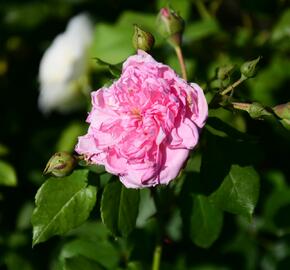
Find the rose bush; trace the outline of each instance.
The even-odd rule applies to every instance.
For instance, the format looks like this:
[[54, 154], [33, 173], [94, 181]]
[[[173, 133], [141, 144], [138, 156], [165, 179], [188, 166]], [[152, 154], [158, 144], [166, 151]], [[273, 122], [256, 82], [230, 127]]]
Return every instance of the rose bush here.
[[92, 93], [92, 109], [87, 119], [90, 124], [87, 134], [80, 137], [75, 151], [84, 156], [90, 162], [97, 164], [104, 165], [107, 171], [120, 177], [121, 182], [128, 188], [138, 188], [154, 186], [158, 184], [167, 184], [177, 176], [188, 156], [190, 150], [194, 148], [198, 142], [200, 129], [204, 126], [208, 113], [208, 106], [202, 89], [196, 84], [189, 84], [178, 76], [170, 67], [156, 61], [148, 54], [143, 51], [139, 50], [137, 55], [129, 57], [124, 64], [121, 77], [109, 87], [104, 87]]

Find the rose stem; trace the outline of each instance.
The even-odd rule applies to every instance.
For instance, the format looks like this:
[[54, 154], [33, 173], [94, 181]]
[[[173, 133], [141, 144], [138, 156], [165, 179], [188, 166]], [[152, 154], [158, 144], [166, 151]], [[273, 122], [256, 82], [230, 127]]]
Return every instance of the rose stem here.
[[187, 81], [187, 77], [185, 64], [181, 48], [180, 46], [175, 46], [175, 50], [178, 58], [179, 63], [181, 68], [182, 78]]
[[156, 245], [154, 252], [153, 258], [152, 269], [153, 270], [159, 270], [161, 258], [162, 250], [162, 246], [160, 245]]
[[225, 95], [229, 92], [233, 90], [235, 90], [233, 89], [242, 83], [242, 82], [246, 80], [246, 78], [244, 77], [242, 77], [239, 79], [231, 85], [227, 87], [227, 88], [220, 93], [220, 95]]
[[251, 105], [252, 104], [246, 103], [241, 103], [233, 102], [232, 104], [233, 108], [246, 111], [249, 111], [249, 109]]
[[151, 195], [153, 198], [157, 212], [156, 215], [158, 228], [157, 231], [157, 239], [153, 255], [152, 268], [152, 270], [159, 270], [161, 260], [162, 250], [162, 239], [164, 224], [163, 225], [162, 209], [161, 204], [159, 199], [157, 190], [155, 188], [151, 188]]

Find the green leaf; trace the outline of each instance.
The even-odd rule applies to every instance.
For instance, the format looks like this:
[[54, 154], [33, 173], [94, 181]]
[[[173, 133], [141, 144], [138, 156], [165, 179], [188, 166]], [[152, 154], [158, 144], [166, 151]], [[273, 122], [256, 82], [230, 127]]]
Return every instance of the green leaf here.
[[239, 214], [249, 218], [251, 218], [252, 215], [259, 196], [259, 176], [253, 168], [249, 166], [243, 167], [236, 165], [232, 165], [229, 174], [225, 178], [223, 182], [219, 188], [210, 196], [210, 200], [219, 207], [224, 210], [234, 214]]
[[97, 242], [107, 240], [111, 234], [110, 233], [109, 231], [102, 222], [98, 220], [97, 222], [95, 221], [87, 221], [82, 225], [71, 231], [67, 234], [67, 236], [72, 237], [72, 236]]
[[0, 161], [0, 185], [11, 186], [16, 186], [17, 184], [17, 178], [16, 173], [13, 167], [9, 164], [3, 161]]
[[133, 54], [134, 50], [131, 44], [130, 35], [130, 30], [127, 26], [119, 25], [110, 25], [102, 23], [97, 25], [95, 29], [93, 45], [91, 54], [93, 58], [98, 58], [105, 62], [112, 64], [116, 64], [121, 62], [125, 60], [129, 55]]
[[205, 20], [201, 20], [190, 24], [186, 26], [184, 34], [185, 43], [188, 40], [192, 41], [196, 41], [215, 34], [219, 32], [220, 28], [217, 21], [213, 19], [209, 19]]
[[35, 198], [36, 208], [35, 208], [32, 216], [33, 234], [33, 245], [43, 242], [52, 236], [57, 235], [62, 235], [74, 228], [82, 224], [88, 217], [96, 201], [96, 187], [87, 184], [88, 170], [77, 170], [69, 176], [61, 178], [56, 178], [52, 177], [43, 184], [38, 191]]
[[111, 232], [115, 235], [128, 236], [130, 232], [134, 229], [138, 213], [139, 203], [139, 190], [133, 189], [128, 189], [124, 186], [118, 181], [107, 184], [104, 190], [101, 202], [101, 216], [103, 222]]
[[201, 247], [206, 248], [212, 245], [214, 241], [218, 238], [222, 227], [223, 221], [223, 216], [222, 211], [209, 201], [208, 197], [201, 195], [199, 195], [194, 198], [194, 203], [191, 218], [191, 230], [190, 232], [192, 241], [197, 245]]
[[97, 264], [97, 263], [82, 256], [76, 256], [78, 257], [74, 257], [66, 259], [63, 265], [63, 270], [81, 270], [79, 269], [86, 270], [103, 270], [104, 268]]
[[109, 72], [115, 77], [119, 77], [122, 71], [122, 63], [120, 63], [113, 65], [101, 60], [102, 59], [96, 58], [95, 59], [98, 65], [103, 66], [107, 68], [108, 68]]
[[152, 217], [156, 212], [156, 207], [154, 203], [154, 201], [152, 197], [149, 189], [141, 189], [140, 192], [140, 203], [138, 216], [136, 224], [137, 227], [144, 227], [150, 217]]
[[65, 261], [69, 258], [77, 257], [78, 256], [82, 256], [86, 258], [96, 262], [107, 269], [116, 269], [118, 264], [119, 258], [118, 254], [114, 246], [107, 241], [93, 241], [81, 239], [77, 239], [67, 243], [63, 247], [60, 255], [60, 259]]

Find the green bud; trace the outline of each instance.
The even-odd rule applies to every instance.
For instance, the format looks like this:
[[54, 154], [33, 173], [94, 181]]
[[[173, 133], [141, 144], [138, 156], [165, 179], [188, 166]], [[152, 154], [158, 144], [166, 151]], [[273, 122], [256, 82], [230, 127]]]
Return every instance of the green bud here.
[[162, 36], [168, 40], [175, 48], [175, 46], [179, 46], [181, 45], [182, 35], [184, 28], [185, 23], [181, 16], [176, 12], [172, 9], [166, 8], [162, 8], [159, 13], [157, 17], [157, 26], [158, 30]]
[[290, 102], [289, 102], [285, 104], [281, 104], [274, 107], [273, 110], [277, 116], [281, 118], [281, 119], [290, 120]]
[[228, 78], [232, 72], [234, 68], [234, 65], [224, 65], [226, 66], [219, 67], [217, 70], [217, 78], [220, 80], [224, 80]]
[[290, 130], [290, 120], [286, 119], [282, 119], [281, 121], [280, 119], [280, 122], [284, 127], [285, 128], [288, 130]]
[[255, 102], [251, 104], [249, 108], [248, 112], [251, 117], [255, 119], [260, 118], [262, 118], [262, 116], [267, 116], [272, 115], [271, 113], [266, 110], [267, 109], [260, 104]]
[[283, 104], [278, 105], [273, 108], [274, 113], [280, 118], [281, 118], [280, 122], [286, 129], [290, 130], [290, 102]]
[[143, 30], [137, 25], [135, 23], [134, 28], [134, 34], [132, 40], [133, 46], [136, 50], [140, 49], [147, 52], [151, 50], [153, 46], [155, 41], [154, 36], [150, 33]]
[[57, 152], [50, 158], [43, 172], [43, 174], [51, 174], [57, 177], [63, 177], [67, 175], [72, 172], [77, 163], [75, 157], [70, 154], [66, 152]]
[[260, 57], [257, 58], [251, 61], [246, 62], [242, 65], [240, 69], [242, 76], [244, 76], [246, 78], [251, 78], [255, 76], [257, 72], [256, 66], [260, 60], [262, 58]]

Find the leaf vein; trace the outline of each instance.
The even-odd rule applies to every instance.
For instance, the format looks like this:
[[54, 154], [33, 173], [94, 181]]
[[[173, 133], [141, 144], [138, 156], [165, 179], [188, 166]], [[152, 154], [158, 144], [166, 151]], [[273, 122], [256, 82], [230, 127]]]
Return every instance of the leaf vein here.
[[86, 188], [84, 187], [83, 187], [75, 193], [60, 209], [47, 225], [46, 225], [42, 231], [35, 240], [34, 242], [37, 243], [42, 236], [48, 229], [58, 217], [61, 213], [72, 200], [81, 192]]

